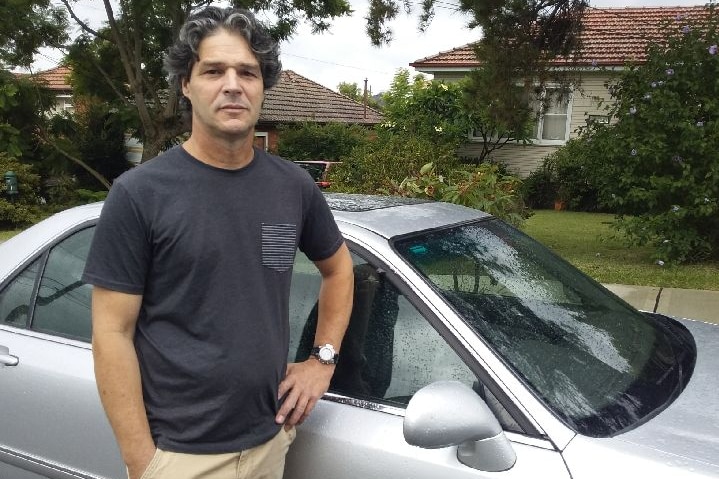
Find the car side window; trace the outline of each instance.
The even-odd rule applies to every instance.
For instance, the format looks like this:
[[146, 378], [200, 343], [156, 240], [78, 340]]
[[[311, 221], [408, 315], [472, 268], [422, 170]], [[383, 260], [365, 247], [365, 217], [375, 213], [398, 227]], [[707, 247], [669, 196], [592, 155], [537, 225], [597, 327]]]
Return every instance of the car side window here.
[[[358, 256], [353, 255], [355, 282], [354, 302], [348, 329], [342, 344], [340, 358], [329, 390], [340, 394], [404, 407], [419, 389], [437, 380], [458, 380], [470, 387], [476, 387], [477, 378], [434, 328], [382, 273]], [[317, 318], [317, 295], [321, 278], [313, 264], [303, 255], [298, 252], [294, 273], [290, 300], [291, 318], [290, 361], [301, 361], [307, 358], [313, 344]]]
[[50, 250], [40, 282], [31, 328], [39, 331], [87, 341], [91, 340], [91, 286], [83, 282], [81, 278], [95, 228], [86, 228], [65, 239]]
[[32, 297], [39, 268], [40, 260], [38, 259], [33, 262], [14, 278], [10, 281], [0, 293], [0, 323], [12, 326], [24, 328], [29, 325], [30, 306], [32, 301]]

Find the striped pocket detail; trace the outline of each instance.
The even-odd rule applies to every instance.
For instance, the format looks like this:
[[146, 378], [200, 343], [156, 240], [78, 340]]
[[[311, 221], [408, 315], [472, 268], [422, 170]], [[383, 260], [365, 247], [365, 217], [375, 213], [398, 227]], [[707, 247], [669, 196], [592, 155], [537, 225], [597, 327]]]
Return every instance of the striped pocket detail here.
[[276, 271], [283, 272], [289, 270], [293, 265], [296, 249], [296, 225], [292, 224], [262, 224], [262, 264], [267, 267]]

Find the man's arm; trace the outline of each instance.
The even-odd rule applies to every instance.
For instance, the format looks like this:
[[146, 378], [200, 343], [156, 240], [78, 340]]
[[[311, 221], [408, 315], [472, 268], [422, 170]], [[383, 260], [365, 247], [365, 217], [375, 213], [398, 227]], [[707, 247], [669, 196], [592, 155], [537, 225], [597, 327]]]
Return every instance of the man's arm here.
[[109, 290], [95, 286], [92, 293], [93, 352], [96, 381], [102, 403], [114, 432], [124, 460], [128, 468], [130, 479], [138, 479], [144, 471], [154, 455], [156, 448], [151, 436], [143, 400], [139, 365], [134, 343], [134, 334], [142, 299], [142, 295], [134, 295]]
[[[352, 305], [353, 281], [352, 259], [344, 243], [333, 256], [315, 263], [322, 276], [319, 298], [319, 310], [317, 327], [315, 337], [315, 345], [330, 343], [339, 351], [340, 346], [349, 321]], [[276, 418], [277, 423], [290, 427], [300, 423], [308, 416], [316, 403], [328, 389], [336, 366], [322, 364], [313, 356], [304, 362], [289, 364], [286, 377], [279, 385], [279, 398], [285, 397]]]

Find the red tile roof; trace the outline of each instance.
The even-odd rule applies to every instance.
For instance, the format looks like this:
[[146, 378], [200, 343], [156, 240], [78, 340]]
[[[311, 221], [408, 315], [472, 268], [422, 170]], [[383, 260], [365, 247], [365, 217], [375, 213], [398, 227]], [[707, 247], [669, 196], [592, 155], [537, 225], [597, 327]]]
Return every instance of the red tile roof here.
[[259, 122], [295, 122], [310, 121], [323, 123], [328, 122], [333, 122], [367, 124], [376, 124], [383, 121], [381, 113], [332, 90], [310, 80], [290, 70], [286, 70], [282, 72], [280, 80], [277, 85], [265, 93], [265, 99]]
[[[583, 21], [584, 29], [581, 35], [583, 46], [580, 64], [610, 66], [622, 66], [626, 61], [643, 62], [646, 58], [646, 49], [648, 45], [662, 40], [662, 25], [667, 21], [676, 22], [678, 32], [682, 27], [694, 25], [708, 14], [706, 7], [700, 6], [690, 7], [639, 7], [617, 8], [588, 8]], [[410, 66], [420, 69], [449, 68], [475, 68], [479, 65], [474, 55], [472, 43], [411, 62]], [[557, 59], [558, 64], [565, 63], [561, 59]]]
[[55, 68], [29, 75], [30, 77], [45, 83], [48, 89], [59, 92], [71, 93], [72, 89], [71, 85], [69, 83], [69, 76], [72, 72], [68, 67], [60, 66]]

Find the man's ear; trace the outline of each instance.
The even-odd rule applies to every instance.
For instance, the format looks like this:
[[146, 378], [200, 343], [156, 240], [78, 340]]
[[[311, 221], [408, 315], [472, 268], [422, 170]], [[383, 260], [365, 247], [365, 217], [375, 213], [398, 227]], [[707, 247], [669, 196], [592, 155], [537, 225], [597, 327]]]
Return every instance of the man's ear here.
[[185, 77], [184, 76], [181, 80], [181, 91], [184, 97], [185, 96], [189, 101], [189, 90], [188, 88], [189, 78]]

